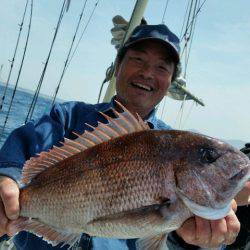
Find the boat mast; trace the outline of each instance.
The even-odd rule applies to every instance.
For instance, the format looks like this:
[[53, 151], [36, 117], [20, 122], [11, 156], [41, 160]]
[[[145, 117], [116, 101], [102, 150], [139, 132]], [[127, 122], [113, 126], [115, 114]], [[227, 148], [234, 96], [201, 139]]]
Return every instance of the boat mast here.
[[[128, 25], [128, 29], [125, 35], [121, 47], [129, 37], [131, 33], [136, 26], [140, 24], [142, 18], [146, 7], [148, 2], [148, 0], [137, 0], [132, 14]], [[105, 102], [109, 102], [114, 94], [115, 92], [115, 81], [114, 72], [116, 61], [113, 66], [111, 74], [110, 73], [111, 77], [109, 84], [109, 85], [105, 94], [105, 96], [103, 100]]]

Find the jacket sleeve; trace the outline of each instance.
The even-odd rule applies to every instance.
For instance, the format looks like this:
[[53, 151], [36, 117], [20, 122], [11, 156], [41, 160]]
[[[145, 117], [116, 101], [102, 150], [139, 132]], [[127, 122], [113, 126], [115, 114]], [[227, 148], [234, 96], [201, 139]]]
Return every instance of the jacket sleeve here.
[[49, 115], [42, 116], [39, 120], [30, 122], [14, 130], [9, 136], [0, 151], [0, 175], [8, 176], [9, 177], [16, 181], [20, 180], [22, 168], [26, 160], [38, 153], [42, 151], [47, 150], [52, 147], [53, 143], [59, 145], [59, 141], [63, 139], [65, 132], [68, 128], [70, 122], [69, 119], [69, 110], [73, 104], [67, 103], [64, 104], [56, 104], [52, 109]]

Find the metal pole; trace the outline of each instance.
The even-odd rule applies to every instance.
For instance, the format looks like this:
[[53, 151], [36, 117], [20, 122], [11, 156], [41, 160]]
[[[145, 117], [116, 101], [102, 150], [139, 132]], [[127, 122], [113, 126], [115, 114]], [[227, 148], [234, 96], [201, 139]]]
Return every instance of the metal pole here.
[[[140, 24], [142, 18], [147, 4], [148, 2], [148, 0], [137, 0], [132, 14], [129, 22], [128, 29], [124, 37], [122, 44], [122, 46], [129, 37], [135, 27]], [[114, 71], [108, 87], [106, 91], [105, 96], [103, 100], [105, 102], [109, 102], [114, 94], [115, 92], [115, 84], [116, 80], [114, 76]]]

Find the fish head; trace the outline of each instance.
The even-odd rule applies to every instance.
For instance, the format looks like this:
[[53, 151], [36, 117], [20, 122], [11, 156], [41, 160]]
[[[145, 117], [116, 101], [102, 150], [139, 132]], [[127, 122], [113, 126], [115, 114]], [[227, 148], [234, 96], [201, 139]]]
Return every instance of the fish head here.
[[178, 144], [178, 156], [174, 161], [174, 169], [176, 189], [179, 196], [188, 207], [194, 214], [207, 219], [215, 219], [224, 218], [231, 208], [231, 201], [235, 196], [243, 187], [245, 183], [250, 177], [250, 162], [247, 156], [227, 143], [217, 139], [202, 135], [184, 131], [184, 132], [177, 136]]

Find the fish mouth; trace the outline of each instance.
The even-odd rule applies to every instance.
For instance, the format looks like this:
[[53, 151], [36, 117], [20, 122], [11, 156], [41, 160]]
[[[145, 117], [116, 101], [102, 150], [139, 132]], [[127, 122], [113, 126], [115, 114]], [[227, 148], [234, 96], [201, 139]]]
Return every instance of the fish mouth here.
[[131, 85], [136, 88], [138, 88], [142, 90], [144, 90], [148, 92], [151, 92], [155, 89], [153, 87], [142, 83], [136, 82], [131, 82]]
[[220, 219], [224, 217], [228, 214], [231, 209], [231, 204], [230, 202], [224, 206], [223, 206], [219, 208], [215, 208], [203, 206], [196, 203], [187, 197], [183, 192], [183, 191], [177, 188], [177, 192], [180, 197], [184, 203], [193, 214], [197, 216], [201, 217], [205, 219], [211, 220], [215, 220]]
[[238, 172], [233, 174], [229, 179], [230, 180], [234, 181], [238, 181], [243, 179], [244, 180], [245, 178], [249, 179], [249, 169], [245, 168], [246, 169], [242, 169]]

